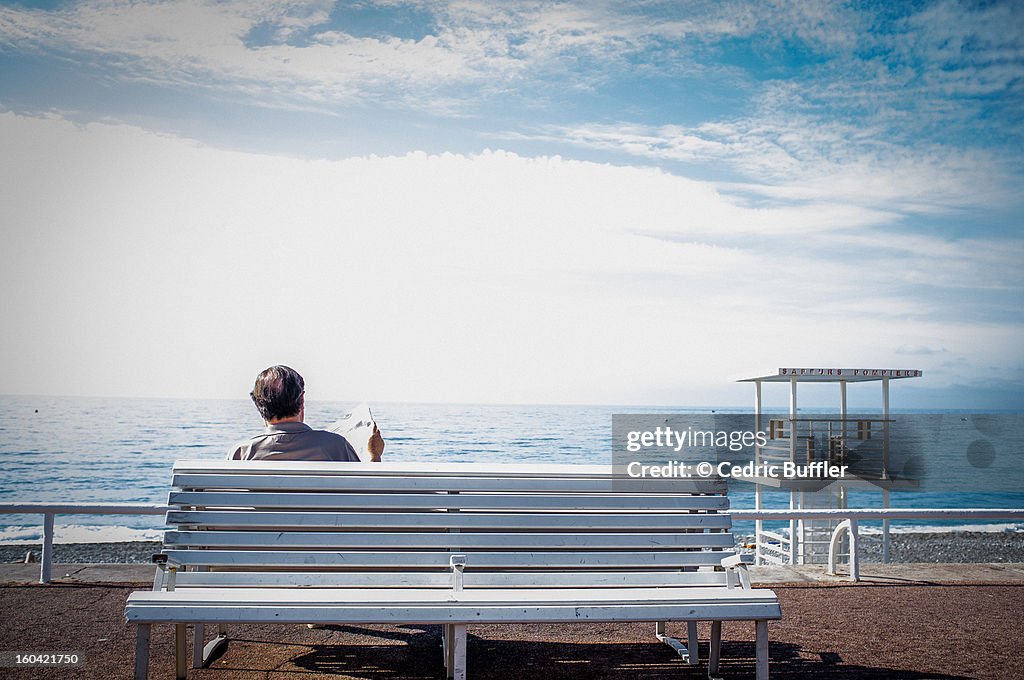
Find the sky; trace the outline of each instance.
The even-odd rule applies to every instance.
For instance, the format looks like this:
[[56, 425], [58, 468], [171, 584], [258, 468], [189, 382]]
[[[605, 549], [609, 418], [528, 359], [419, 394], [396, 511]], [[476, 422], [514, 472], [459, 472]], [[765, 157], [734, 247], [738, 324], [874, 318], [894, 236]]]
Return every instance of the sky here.
[[[283, 362], [305, 374], [310, 399], [394, 401], [712, 406], [752, 404], [752, 387], [734, 381], [786, 367], [921, 368], [924, 377], [893, 383], [894, 407], [1024, 409], [1024, 196], [1024, 5], [1013, 2], [604, 2], [205, 0], [71, 0], [0, 3], [0, 237], [3, 243], [0, 393], [244, 399], [259, 369]], [[851, 403], [877, 404], [877, 389], [854, 386]]]

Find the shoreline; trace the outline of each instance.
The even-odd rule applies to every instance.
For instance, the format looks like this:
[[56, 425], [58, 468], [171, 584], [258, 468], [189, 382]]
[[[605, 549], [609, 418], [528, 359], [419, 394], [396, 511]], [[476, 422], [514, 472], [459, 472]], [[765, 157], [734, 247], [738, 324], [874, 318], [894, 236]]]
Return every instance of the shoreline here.
[[[1024, 563], [1024, 532], [992, 532], [959, 531], [947, 532], [894, 533], [890, 535], [890, 563]], [[105, 563], [138, 564], [150, 563], [152, 555], [160, 552], [162, 545], [159, 541], [128, 541], [103, 543], [54, 543], [54, 563], [63, 564]], [[32, 551], [37, 562], [41, 555], [41, 543], [24, 543], [20, 544], [0, 544], [0, 563], [23, 563], [27, 551]], [[861, 536], [860, 555], [863, 562], [881, 562], [882, 544], [880, 535], [869, 534]], [[754, 537], [736, 535], [738, 546], [752, 541]]]

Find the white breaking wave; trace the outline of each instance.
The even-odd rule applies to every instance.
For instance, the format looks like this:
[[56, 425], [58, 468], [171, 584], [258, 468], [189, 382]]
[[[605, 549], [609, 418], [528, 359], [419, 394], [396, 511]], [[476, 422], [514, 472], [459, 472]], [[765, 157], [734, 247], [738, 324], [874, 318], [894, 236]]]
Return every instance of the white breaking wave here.
[[[159, 529], [137, 529], [123, 526], [107, 525], [85, 525], [72, 524], [55, 526], [54, 543], [115, 543], [135, 541], [162, 541], [163, 531]], [[0, 544], [37, 544], [42, 542], [42, 525], [37, 526], [11, 526], [0, 529]]]

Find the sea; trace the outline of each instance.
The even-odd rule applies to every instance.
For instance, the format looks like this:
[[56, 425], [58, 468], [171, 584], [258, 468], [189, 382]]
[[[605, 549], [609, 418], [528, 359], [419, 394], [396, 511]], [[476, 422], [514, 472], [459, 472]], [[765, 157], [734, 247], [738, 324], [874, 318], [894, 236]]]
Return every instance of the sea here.
[[[139, 399], [0, 395], [0, 503], [37, 502], [166, 503], [173, 462], [180, 459], [220, 459], [238, 442], [262, 430], [263, 424], [249, 400]], [[387, 443], [385, 460], [433, 462], [611, 463], [612, 418], [617, 414], [682, 414], [704, 416], [726, 411], [743, 414], [744, 409], [629, 406], [504, 405], [382, 403], [370, 405]], [[891, 493], [891, 506], [927, 508], [1024, 508], [1024, 422], [1022, 414], [979, 414], [963, 411], [932, 411], [921, 416], [935, 436], [917, 445], [923, 482], [914, 490]], [[163, 524], [161, 516], [107, 516], [63, 515], [56, 518], [55, 535], [58, 543], [160, 540]], [[893, 531], [1024, 531], [1024, 522], [977, 521], [893, 521]], [[41, 540], [40, 516], [0, 513], [0, 543], [33, 543]], [[310, 402], [305, 421], [314, 427], [328, 427], [354, 404], [345, 402]], [[881, 493], [874, 490], [852, 490], [848, 507], [881, 507]], [[730, 491], [732, 508], [754, 508], [752, 487], [736, 484]], [[789, 507], [788, 493], [769, 494], [765, 507]], [[753, 533], [752, 522], [736, 522], [736, 534]]]

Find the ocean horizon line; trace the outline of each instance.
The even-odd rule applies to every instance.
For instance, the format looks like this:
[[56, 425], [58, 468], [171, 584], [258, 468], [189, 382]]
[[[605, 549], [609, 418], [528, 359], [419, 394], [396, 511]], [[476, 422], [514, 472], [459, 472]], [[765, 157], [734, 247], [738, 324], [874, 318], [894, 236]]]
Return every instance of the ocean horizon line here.
[[[754, 412], [754, 405], [729, 405], [725, 404], [693, 405], [642, 403], [638, 404], [587, 402], [569, 402], [429, 401], [407, 400], [379, 400], [326, 398], [310, 400], [310, 405], [354, 405], [366, 402], [371, 405], [394, 406], [450, 407], [579, 408], [621, 409], [636, 413], [641, 409], [651, 409], [659, 413], [670, 410], [750, 414]], [[113, 396], [109, 395], [25, 393], [0, 393], [0, 398], [35, 399], [130, 401], [218, 402], [249, 405], [250, 401], [244, 397], [208, 397], [137, 395]], [[894, 407], [889, 408], [891, 413], [906, 414], [922, 413], [935, 414], [980, 414], [984, 413], [1005, 414], [1024, 414], [1024, 408], [993, 409], [944, 407]], [[820, 413], [838, 412], [839, 407], [835, 405], [825, 406], [807, 405], [798, 407], [797, 412]], [[880, 413], [882, 409], [879, 405], [864, 406], [854, 403], [848, 405], [848, 411], [856, 413]], [[788, 413], [788, 407], [768, 405], [762, 411], [766, 414]]]

